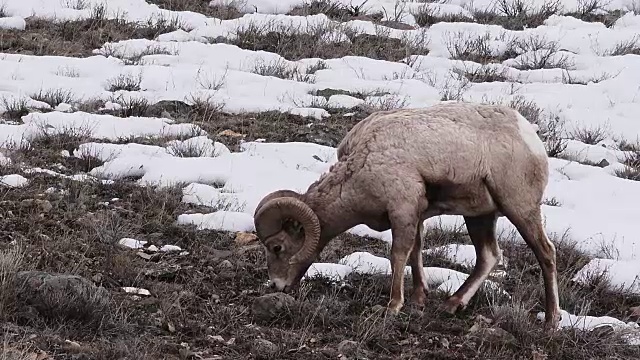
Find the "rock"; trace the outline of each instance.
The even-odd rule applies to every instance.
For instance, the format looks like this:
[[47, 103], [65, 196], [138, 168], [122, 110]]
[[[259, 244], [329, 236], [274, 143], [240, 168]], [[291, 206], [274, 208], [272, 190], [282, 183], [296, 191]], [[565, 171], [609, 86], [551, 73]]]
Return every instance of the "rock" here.
[[339, 343], [339, 344], [337, 348], [338, 352], [343, 355], [348, 356], [355, 356], [358, 351], [359, 347], [359, 343], [355, 341], [349, 340], [344, 340]]
[[147, 289], [132, 287], [122, 287], [123, 290], [127, 293], [131, 294], [140, 295], [151, 296], [151, 293]]
[[15, 188], [26, 186], [28, 184], [29, 180], [21, 175], [17, 174], [9, 174], [11, 175], [0, 176], [0, 185]]
[[279, 347], [275, 344], [267, 340], [258, 338], [253, 341], [251, 345], [251, 350], [254, 355], [259, 358], [268, 358], [272, 357], [278, 353]]
[[220, 262], [218, 266], [222, 269], [229, 270], [227, 269], [232, 269], [234, 266], [232, 262], [228, 260], [222, 260], [224, 261]]
[[78, 353], [82, 352], [83, 350], [82, 346], [78, 343], [74, 341], [69, 340], [65, 340], [65, 341], [62, 347], [65, 351], [69, 352]]
[[92, 281], [95, 283], [101, 283], [103, 278], [103, 275], [100, 273], [98, 273], [92, 276]]
[[236, 245], [241, 246], [246, 246], [254, 243], [258, 241], [258, 239], [257, 235], [251, 233], [243, 232], [237, 232], [236, 234], [235, 241]]
[[516, 339], [512, 334], [501, 328], [481, 328], [468, 335], [471, 337], [482, 339], [491, 343], [508, 344], [513, 344], [518, 343]]
[[173, 252], [182, 251], [182, 250], [179, 246], [173, 245], [163, 245], [160, 249], [161, 252]]
[[489, 325], [493, 323], [493, 320], [486, 317], [482, 315], [477, 315], [474, 320], [474, 324], [469, 330], [470, 333], [474, 333], [481, 330]]
[[144, 247], [144, 246], [147, 242], [146, 241], [138, 240], [131, 238], [123, 238], [118, 241], [118, 245], [122, 247], [133, 249], [140, 249]]
[[21, 206], [26, 207], [33, 207], [37, 208], [39, 212], [46, 213], [50, 212], [51, 211], [53, 207], [51, 203], [47, 200], [33, 199], [26, 199], [21, 202]]
[[33, 306], [42, 317], [56, 319], [73, 319], [88, 323], [95, 321], [101, 321], [105, 314], [109, 313], [110, 298], [107, 290], [102, 287], [98, 287], [88, 280], [80, 276], [63, 274], [51, 274], [40, 271], [23, 271], [16, 274], [17, 298], [21, 306]]
[[320, 349], [317, 351], [326, 357], [329, 358], [336, 358], [340, 355], [339, 354], [336, 350], [332, 348], [327, 346]]
[[237, 138], [238, 137], [244, 137], [247, 135], [241, 134], [239, 133], [229, 129], [227, 129], [218, 133], [219, 136], [224, 136]]
[[255, 298], [252, 305], [252, 313], [256, 319], [264, 321], [269, 321], [273, 319], [289, 313], [296, 304], [296, 300], [291, 296], [281, 292], [268, 294]]
[[175, 333], [176, 329], [174, 324], [172, 322], [168, 321], [163, 324], [165, 329], [169, 332], [171, 333]]
[[210, 254], [213, 259], [222, 259], [227, 258], [233, 255], [234, 254], [232, 251], [224, 250], [212, 249]]
[[597, 165], [600, 167], [604, 168], [605, 167], [609, 166], [610, 164], [606, 159], [602, 159]]
[[147, 115], [155, 117], [163, 117], [171, 119], [176, 119], [180, 117], [180, 115], [185, 116], [191, 111], [191, 106], [184, 102], [176, 100], [162, 100], [158, 102], [149, 106], [147, 110]]

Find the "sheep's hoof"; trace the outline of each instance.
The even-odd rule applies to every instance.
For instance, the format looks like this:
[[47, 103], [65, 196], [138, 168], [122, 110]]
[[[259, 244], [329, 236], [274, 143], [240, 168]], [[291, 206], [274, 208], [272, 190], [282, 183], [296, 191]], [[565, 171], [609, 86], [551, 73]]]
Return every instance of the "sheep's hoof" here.
[[402, 302], [393, 300], [391, 301], [390, 301], [387, 307], [387, 313], [390, 315], [398, 315], [403, 305]]
[[458, 311], [463, 310], [466, 306], [459, 298], [455, 297], [452, 296], [445, 301], [441, 307], [443, 311], [447, 313], [452, 315], [456, 313]]
[[412, 295], [410, 300], [410, 304], [416, 307], [421, 308], [425, 306], [426, 299], [426, 295], [424, 291], [422, 290], [416, 290]]
[[559, 312], [557, 315], [550, 317], [552, 318], [545, 319], [544, 327], [544, 331], [548, 333], [553, 333], [559, 329], [559, 324], [561, 319], [561, 315]]

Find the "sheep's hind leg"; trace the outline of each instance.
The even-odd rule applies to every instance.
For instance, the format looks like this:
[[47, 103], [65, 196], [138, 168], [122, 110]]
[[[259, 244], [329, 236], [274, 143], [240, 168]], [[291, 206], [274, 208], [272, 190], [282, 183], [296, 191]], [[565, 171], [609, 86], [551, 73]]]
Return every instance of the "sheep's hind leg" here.
[[499, 250], [495, 235], [495, 231], [497, 218], [496, 214], [491, 214], [473, 217], [464, 217], [467, 230], [475, 248], [476, 256], [476, 263], [472, 272], [460, 288], [452, 295], [447, 299], [443, 305], [444, 310], [451, 314], [455, 313], [458, 309], [464, 309], [493, 269], [494, 269], [498, 262]]
[[424, 273], [424, 269], [422, 253], [423, 241], [422, 237], [423, 223], [419, 222], [415, 239], [410, 255], [409, 260], [411, 268], [413, 284], [413, 292], [411, 298], [411, 303], [419, 307], [423, 307], [426, 299], [426, 293], [427, 289], [426, 284], [426, 277]]
[[556, 248], [546, 235], [542, 221], [541, 209], [537, 206], [526, 212], [506, 211], [505, 216], [512, 222], [527, 244], [533, 251], [541, 267], [544, 281], [546, 303], [545, 306], [545, 330], [555, 330], [560, 319], [560, 314], [559, 299], [557, 281], [556, 254]]

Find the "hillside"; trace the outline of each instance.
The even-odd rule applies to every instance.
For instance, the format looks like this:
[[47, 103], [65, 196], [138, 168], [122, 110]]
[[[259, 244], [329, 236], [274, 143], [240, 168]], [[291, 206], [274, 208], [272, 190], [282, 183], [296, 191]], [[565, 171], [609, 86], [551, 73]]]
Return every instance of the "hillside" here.
[[[452, 0], [430, 1], [362, 0], [0, 0], [0, 316], [4, 344], [0, 359], [514, 359], [638, 359], [640, 355], [640, 0]], [[430, 106], [446, 100], [510, 105], [536, 126], [549, 154], [550, 177], [542, 207], [547, 233], [558, 249], [559, 288], [563, 319], [557, 333], [543, 333], [544, 295], [541, 272], [535, 257], [506, 217], [497, 222], [503, 260], [466, 310], [453, 316], [440, 312], [440, 304], [471, 273], [476, 257], [461, 216], [442, 216], [425, 221], [424, 265], [431, 289], [423, 312], [408, 306], [395, 318], [382, 312], [389, 298], [391, 231], [377, 232], [361, 224], [334, 239], [307, 273], [301, 288], [287, 297], [268, 290], [264, 249], [254, 235], [253, 211], [263, 196], [276, 189], [303, 191], [337, 161], [335, 149], [349, 128], [375, 111]]]

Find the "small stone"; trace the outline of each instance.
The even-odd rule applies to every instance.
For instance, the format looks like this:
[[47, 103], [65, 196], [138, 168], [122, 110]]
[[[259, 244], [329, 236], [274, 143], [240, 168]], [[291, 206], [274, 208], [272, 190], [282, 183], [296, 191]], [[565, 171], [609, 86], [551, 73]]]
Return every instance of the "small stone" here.
[[255, 318], [259, 320], [269, 321], [289, 312], [296, 304], [296, 300], [290, 295], [280, 292], [268, 294], [255, 298], [252, 305], [252, 312]]
[[450, 348], [450, 343], [448, 339], [444, 338], [440, 339], [440, 344], [441, 344], [443, 348], [448, 349]]
[[171, 252], [182, 251], [182, 250], [179, 246], [173, 245], [163, 245], [160, 249], [161, 252]]
[[170, 113], [168, 111], [164, 110], [160, 115], [161, 118], [172, 119], [172, 117]]
[[82, 352], [82, 348], [80, 344], [74, 341], [66, 340], [65, 341], [63, 347], [66, 351], [73, 352], [77, 353]]
[[96, 283], [101, 283], [103, 278], [103, 275], [100, 273], [98, 273], [92, 276], [92, 281]]
[[258, 239], [257, 235], [251, 233], [243, 232], [237, 232], [236, 234], [235, 241], [236, 245], [241, 246], [245, 246], [249, 245], [258, 241]]
[[598, 166], [603, 168], [609, 166], [610, 164], [606, 159], [602, 159], [598, 164]]
[[150, 245], [146, 250], [150, 252], [155, 252], [159, 251], [158, 247], [154, 245]]
[[329, 358], [336, 358], [339, 356], [338, 352], [334, 349], [330, 347], [327, 346], [320, 349], [317, 351], [326, 357]]
[[219, 136], [238, 137], [244, 137], [245, 135], [234, 131], [229, 129], [227, 129], [218, 133]]
[[146, 260], [151, 260], [153, 256], [153, 255], [145, 253], [141, 251], [139, 252], [137, 252], [136, 255]]
[[123, 247], [134, 249], [139, 249], [144, 247], [144, 245], [148, 242], [129, 238], [123, 238], [118, 241], [119, 245]]
[[22, 307], [33, 307], [43, 316], [51, 318], [60, 318], [79, 320], [88, 323], [94, 321], [100, 321], [109, 307], [110, 301], [109, 293], [105, 288], [96, 286], [92, 281], [76, 275], [60, 274], [52, 274], [40, 271], [23, 271], [17, 273], [15, 281], [19, 284], [16, 296]]
[[493, 320], [486, 317], [482, 315], [477, 315], [474, 320], [474, 324], [469, 330], [470, 333], [474, 333], [481, 330], [481, 329], [485, 328], [493, 322]]
[[279, 351], [279, 347], [275, 344], [267, 340], [263, 339], [255, 339], [252, 343], [251, 347], [254, 354], [259, 356], [263, 358], [268, 358], [272, 357]]
[[35, 199], [26, 199], [21, 202], [21, 206], [28, 207], [35, 207], [37, 208], [39, 212], [46, 213], [50, 212], [53, 208], [52, 204], [47, 200]]
[[343, 355], [348, 356], [352, 356], [356, 354], [358, 350], [359, 346], [359, 343], [355, 341], [349, 340], [342, 340], [344, 341], [340, 342], [337, 348], [338, 352]]
[[208, 336], [209, 339], [215, 342], [222, 343], [226, 343], [223, 337], [219, 335], [211, 336], [212, 335]]
[[149, 296], [152, 294], [148, 291], [150, 290], [140, 288], [132, 287], [122, 287], [122, 288], [125, 292], [130, 294], [141, 295]]
[[165, 329], [171, 333], [175, 333], [176, 330], [174, 325], [173, 324], [173, 323], [168, 321], [168, 322], [165, 323]]
[[516, 339], [512, 334], [501, 328], [481, 328], [472, 333], [471, 337], [478, 338], [488, 341], [492, 343], [509, 344], [514, 344], [518, 341]]
[[233, 267], [233, 263], [231, 261], [227, 260], [222, 260], [224, 261], [220, 262], [219, 267], [223, 269], [232, 269]]
[[29, 181], [28, 179], [18, 174], [9, 174], [11, 175], [0, 176], [0, 185], [15, 188], [22, 187], [27, 185]]

